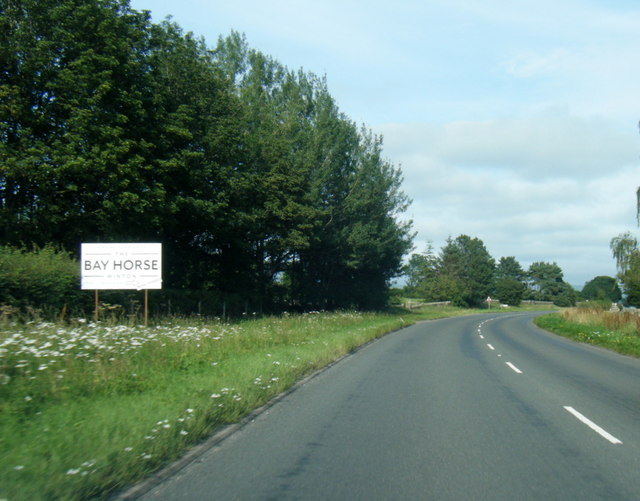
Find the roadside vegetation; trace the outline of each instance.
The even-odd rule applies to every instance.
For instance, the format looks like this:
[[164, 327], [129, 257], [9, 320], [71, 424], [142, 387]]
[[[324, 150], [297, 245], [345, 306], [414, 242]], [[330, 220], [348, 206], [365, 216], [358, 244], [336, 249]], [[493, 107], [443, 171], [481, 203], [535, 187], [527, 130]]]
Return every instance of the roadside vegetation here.
[[135, 482], [175, 458], [225, 424], [236, 422], [304, 377], [367, 342], [414, 321], [412, 315], [339, 312], [292, 315], [228, 323], [195, 319], [167, 320], [147, 328], [77, 319], [67, 323], [31, 322], [22, 325], [5, 321], [0, 334], [0, 499], [18, 500], [104, 498], [107, 494]]
[[579, 298], [579, 293], [564, 280], [563, 272], [557, 264], [538, 261], [533, 263], [525, 271], [514, 256], [502, 257], [498, 260], [494, 259], [487, 250], [482, 240], [465, 235], [461, 235], [454, 239], [449, 238], [438, 254], [430, 244], [423, 253], [412, 254], [404, 270], [407, 282], [404, 288], [404, 293], [420, 298], [425, 302], [451, 301], [454, 305], [462, 307], [480, 307], [485, 304], [488, 297], [510, 306], [518, 306], [524, 301], [544, 302], [564, 307], [573, 306]]
[[534, 320], [537, 325], [542, 328], [577, 341], [591, 344], [609, 349], [623, 354], [640, 357], [640, 315], [634, 312], [611, 312], [606, 308], [595, 306], [581, 306], [581, 307], [566, 309], [554, 314], [538, 317]]

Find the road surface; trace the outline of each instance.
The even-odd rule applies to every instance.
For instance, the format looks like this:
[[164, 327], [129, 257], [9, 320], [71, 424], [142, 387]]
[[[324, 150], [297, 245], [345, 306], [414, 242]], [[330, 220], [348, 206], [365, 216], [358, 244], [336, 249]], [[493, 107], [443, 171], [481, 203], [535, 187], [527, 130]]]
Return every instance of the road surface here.
[[424, 322], [389, 335], [346, 358], [297, 389], [261, 415], [178, 472], [143, 495], [144, 500], [412, 500], [640, 500], [640, 361], [576, 343], [539, 330], [531, 322], [533, 314], [496, 313]]

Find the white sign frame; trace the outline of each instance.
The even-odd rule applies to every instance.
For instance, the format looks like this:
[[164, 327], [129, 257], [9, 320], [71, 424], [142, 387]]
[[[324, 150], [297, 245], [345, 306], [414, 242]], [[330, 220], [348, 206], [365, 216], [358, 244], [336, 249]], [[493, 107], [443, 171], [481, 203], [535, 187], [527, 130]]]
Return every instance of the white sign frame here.
[[82, 243], [80, 260], [81, 270], [81, 290], [118, 290], [129, 289], [133, 290], [162, 289], [162, 243]]

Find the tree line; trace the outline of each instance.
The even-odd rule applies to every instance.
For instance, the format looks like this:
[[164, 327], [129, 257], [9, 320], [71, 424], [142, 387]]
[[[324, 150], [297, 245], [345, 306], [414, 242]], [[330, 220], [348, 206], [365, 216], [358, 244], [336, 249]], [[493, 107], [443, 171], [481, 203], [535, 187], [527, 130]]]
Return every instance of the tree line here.
[[[557, 264], [540, 261], [532, 263], [526, 271], [514, 256], [502, 257], [496, 262], [487, 250], [482, 240], [465, 235], [461, 235], [454, 239], [449, 238], [438, 254], [430, 244], [425, 251], [411, 256], [405, 270], [407, 278], [405, 293], [429, 301], [451, 301], [454, 305], [466, 307], [479, 307], [490, 297], [508, 305], [517, 306], [524, 300], [550, 301], [559, 306], [571, 306], [575, 304], [579, 296], [570, 284], [564, 281], [563, 271]], [[594, 299], [600, 299], [601, 291], [601, 279], [586, 289], [594, 291]]]
[[164, 288], [214, 291], [265, 311], [288, 309], [379, 308], [386, 303], [391, 280], [402, 272], [402, 258], [412, 247], [411, 222], [401, 219], [409, 201], [401, 189], [402, 171], [383, 157], [381, 138], [343, 114], [328, 90], [326, 79], [301, 70], [292, 71], [270, 56], [249, 47], [244, 36], [233, 31], [213, 47], [169, 20], [152, 24], [149, 13], [133, 10], [127, 0], [7, 0], [0, 2], [0, 238], [3, 244], [15, 247], [55, 245], [77, 256], [80, 242], [162, 242]]

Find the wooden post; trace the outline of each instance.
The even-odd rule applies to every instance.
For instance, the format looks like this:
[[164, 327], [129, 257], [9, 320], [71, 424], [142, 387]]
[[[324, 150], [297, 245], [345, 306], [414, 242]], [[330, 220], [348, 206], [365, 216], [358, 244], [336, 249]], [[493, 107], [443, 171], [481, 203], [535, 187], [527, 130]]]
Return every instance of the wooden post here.
[[148, 325], [148, 289], [144, 289], [144, 326], [147, 327]]
[[97, 322], [99, 319], [99, 292], [96, 288], [94, 296], [94, 320]]

